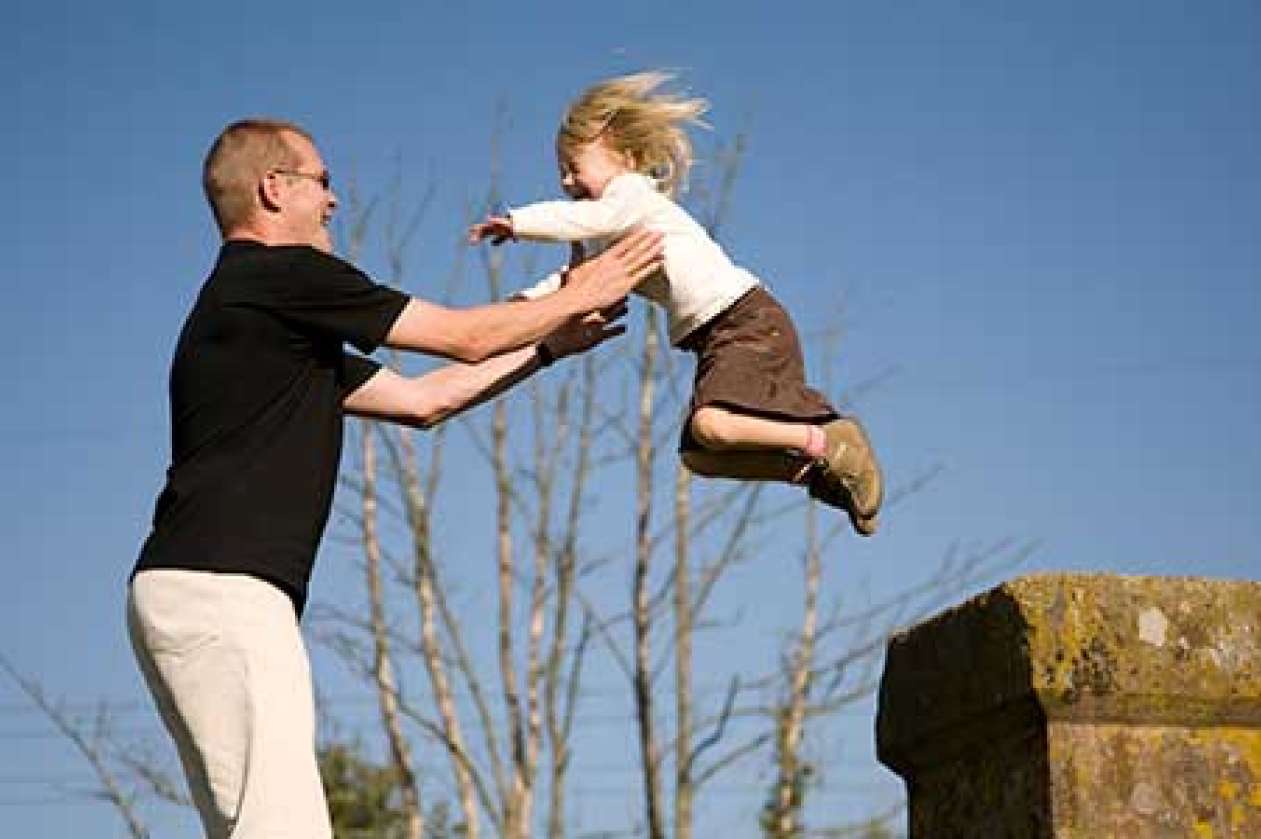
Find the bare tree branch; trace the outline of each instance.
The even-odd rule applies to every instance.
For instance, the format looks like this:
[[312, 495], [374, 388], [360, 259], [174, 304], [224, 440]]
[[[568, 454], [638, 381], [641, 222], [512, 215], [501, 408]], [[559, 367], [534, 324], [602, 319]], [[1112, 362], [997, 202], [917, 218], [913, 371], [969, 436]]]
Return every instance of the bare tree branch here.
[[361, 497], [363, 512], [363, 547], [366, 564], [366, 582], [369, 598], [373, 651], [372, 670], [382, 722], [389, 743], [391, 762], [399, 776], [407, 835], [411, 839], [420, 839], [424, 830], [423, 811], [412, 763], [411, 750], [402, 729], [396, 697], [397, 693], [386, 623], [384, 597], [380, 568], [381, 564], [380, 536], [377, 530], [376, 507], [376, 452], [373, 433], [374, 423], [367, 421], [361, 423], [363, 492]]
[[640, 384], [641, 391], [636, 469], [637, 480], [636, 503], [636, 545], [633, 587], [633, 608], [635, 635], [634, 693], [639, 734], [647, 827], [651, 839], [664, 839], [661, 805], [659, 755], [655, 732], [650, 651], [649, 575], [651, 559], [650, 532], [651, 523], [654, 450], [652, 437], [653, 419], [653, 369], [658, 350], [657, 310], [650, 307], [647, 311]]

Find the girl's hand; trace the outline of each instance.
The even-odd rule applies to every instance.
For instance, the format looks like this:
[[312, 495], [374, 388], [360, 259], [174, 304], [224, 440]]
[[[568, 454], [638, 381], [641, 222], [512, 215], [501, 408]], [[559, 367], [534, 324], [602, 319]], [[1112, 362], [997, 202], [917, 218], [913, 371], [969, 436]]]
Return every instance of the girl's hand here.
[[483, 222], [474, 224], [469, 228], [468, 239], [469, 244], [476, 244], [487, 238], [491, 239], [492, 244], [498, 245], [509, 239], [515, 239], [511, 218], [506, 216], [490, 216]]

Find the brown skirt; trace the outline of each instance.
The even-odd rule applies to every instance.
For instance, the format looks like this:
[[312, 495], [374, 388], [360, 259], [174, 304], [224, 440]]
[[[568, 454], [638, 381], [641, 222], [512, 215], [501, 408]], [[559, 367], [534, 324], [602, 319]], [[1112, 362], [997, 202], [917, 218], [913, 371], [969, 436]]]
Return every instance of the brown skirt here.
[[701, 449], [690, 433], [690, 418], [702, 405], [718, 405], [737, 412], [802, 423], [824, 423], [840, 416], [824, 395], [806, 385], [803, 354], [797, 333], [786, 311], [763, 287], [757, 287], [749, 291], [722, 313], [687, 336], [678, 346], [696, 354], [697, 362], [692, 399], [680, 442], [680, 451]]

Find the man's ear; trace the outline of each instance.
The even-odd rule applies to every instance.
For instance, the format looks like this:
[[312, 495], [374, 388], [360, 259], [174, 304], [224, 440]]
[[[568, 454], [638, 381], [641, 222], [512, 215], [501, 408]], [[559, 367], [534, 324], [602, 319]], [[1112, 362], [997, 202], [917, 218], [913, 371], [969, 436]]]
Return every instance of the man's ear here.
[[274, 211], [280, 210], [280, 189], [277, 172], [266, 172], [261, 178], [258, 185], [257, 194], [260, 204], [265, 211]]

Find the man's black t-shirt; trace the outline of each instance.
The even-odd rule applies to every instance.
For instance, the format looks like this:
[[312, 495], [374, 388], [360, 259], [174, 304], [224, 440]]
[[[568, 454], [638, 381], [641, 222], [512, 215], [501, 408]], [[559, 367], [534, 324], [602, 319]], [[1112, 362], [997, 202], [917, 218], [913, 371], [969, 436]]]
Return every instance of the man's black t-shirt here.
[[397, 291], [374, 283], [349, 263], [306, 246], [269, 247], [253, 241], [227, 241], [180, 334], [171, 370], [172, 465], [156, 505], [152, 529], [135, 569], [170, 568], [246, 573], [271, 581], [286, 591], [301, 612], [318, 543], [329, 514], [342, 445], [343, 399], [378, 371], [376, 362], [342, 351], [346, 340], [367, 354], [379, 346], [409, 298]]

